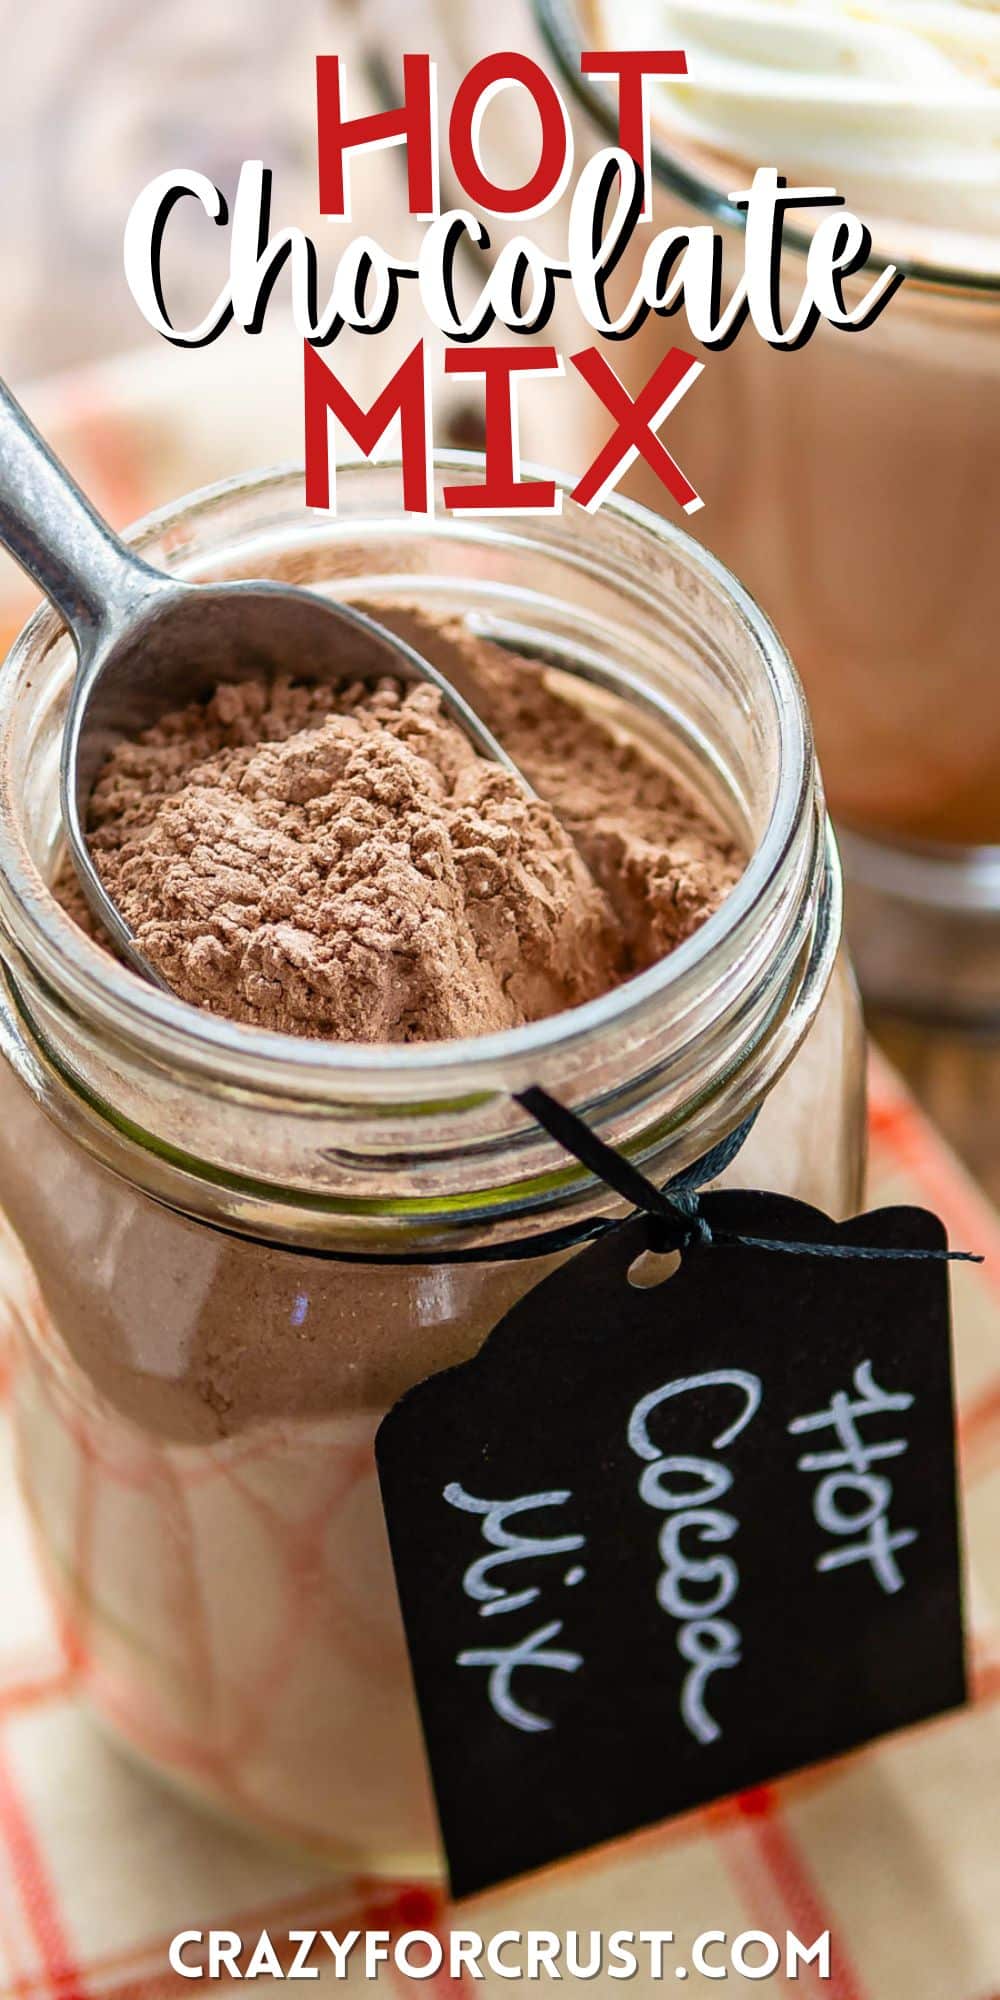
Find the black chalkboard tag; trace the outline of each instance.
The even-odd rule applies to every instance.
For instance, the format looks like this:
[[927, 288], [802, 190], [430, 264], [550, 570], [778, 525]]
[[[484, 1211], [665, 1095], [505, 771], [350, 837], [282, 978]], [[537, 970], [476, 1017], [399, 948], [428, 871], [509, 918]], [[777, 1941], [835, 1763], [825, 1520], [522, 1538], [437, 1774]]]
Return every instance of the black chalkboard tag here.
[[[397, 1582], [454, 1895], [465, 1895], [728, 1793], [767, 1780], [963, 1702], [965, 1695], [947, 1268], [944, 1262], [831, 1259], [715, 1244], [685, 1254], [675, 1275], [654, 1289], [636, 1289], [627, 1274], [648, 1239], [638, 1217], [573, 1256], [506, 1314], [475, 1359], [417, 1385], [385, 1416], [376, 1452]], [[722, 1191], [701, 1198], [712, 1229], [786, 1241], [942, 1250], [945, 1233], [936, 1218], [913, 1207], [879, 1211], [838, 1226], [814, 1209], [777, 1195]]]

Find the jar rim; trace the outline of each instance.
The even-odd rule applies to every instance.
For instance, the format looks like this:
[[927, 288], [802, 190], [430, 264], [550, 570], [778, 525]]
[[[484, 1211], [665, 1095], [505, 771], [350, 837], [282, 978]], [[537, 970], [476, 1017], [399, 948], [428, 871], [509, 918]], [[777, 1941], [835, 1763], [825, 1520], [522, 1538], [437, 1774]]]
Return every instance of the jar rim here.
[[[700, 543], [650, 510], [615, 496], [603, 505], [637, 535], [665, 546], [734, 610], [752, 640], [774, 711], [781, 751], [768, 820], [739, 880], [704, 924], [664, 958], [599, 998], [525, 1026], [461, 1040], [392, 1044], [331, 1042], [261, 1030], [217, 1016], [151, 986], [86, 936], [59, 905], [17, 835], [18, 802], [0, 786], [0, 922], [16, 950], [57, 998], [110, 1037], [159, 1059], [172, 1059], [220, 1082], [319, 1104], [391, 1094], [398, 1102], [429, 1086], [460, 1095], [510, 1088], [511, 1069], [526, 1075], [542, 1058], [564, 1054], [586, 1037], [625, 1025], [651, 1002], [683, 1009], [684, 997], [705, 986], [750, 933], [755, 911], [792, 850], [814, 782], [811, 727], [801, 684], [777, 632], [742, 584]], [[148, 514], [130, 528], [125, 538], [140, 549], [228, 497], [266, 496], [302, 479], [302, 465], [288, 464], [212, 484]], [[55, 613], [43, 605], [16, 639], [0, 689], [0, 733], [5, 731], [26, 672], [63, 631]], [[481, 453], [435, 452], [436, 472], [468, 472], [483, 468]], [[542, 467], [525, 466], [525, 475], [554, 479], [570, 507], [571, 480]], [[351, 481], [371, 468], [366, 461], [341, 467], [338, 480]], [[399, 470], [399, 460], [379, 460], [380, 472]]]
[[[533, 0], [536, 20], [545, 43], [569, 89], [612, 142], [617, 135], [612, 99], [593, 78], [580, 72], [578, 62], [581, 44], [568, 0]], [[687, 165], [653, 134], [649, 151], [654, 175], [669, 191], [713, 220], [745, 232], [746, 215], [733, 203], [722, 187]], [[1000, 299], [1000, 273], [964, 269], [913, 257], [893, 257], [873, 251], [862, 268], [875, 276], [892, 264], [905, 280], [940, 294], [961, 293], [980, 303]], [[809, 238], [786, 223], [783, 234], [784, 245], [804, 257], [809, 248]]]

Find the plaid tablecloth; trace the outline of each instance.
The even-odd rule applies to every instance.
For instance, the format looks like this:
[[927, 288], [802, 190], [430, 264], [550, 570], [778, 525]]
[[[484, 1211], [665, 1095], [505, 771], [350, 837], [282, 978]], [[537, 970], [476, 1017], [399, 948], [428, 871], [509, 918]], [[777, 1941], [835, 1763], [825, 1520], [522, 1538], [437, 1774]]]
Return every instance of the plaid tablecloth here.
[[[811, 1939], [829, 1926], [833, 1936], [832, 1978], [805, 1967], [794, 1984], [776, 1974], [766, 1988], [816, 2000], [1000, 2000], [1000, 1222], [880, 1062], [872, 1075], [872, 1202], [923, 1202], [943, 1214], [955, 1244], [985, 1251], [985, 1266], [953, 1268], [964, 1490], [973, 1628], [974, 1704], [967, 1710], [880, 1742], [860, 1752], [681, 1819], [461, 1907], [459, 1922], [488, 1936], [501, 1929], [673, 1929], [680, 1958], [700, 1931], [757, 1929]], [[330, 1879], [317, 1865], [278, 1855], [213, 1823], [169, 1794], [103, 1737], [75, 1691], [74, 1661], [43, 1596], [15, 1485], [0, 1397], [0, 1997], [53, 1996], [53, 2000], [148, 2000], [193, 1989], [168, 1969], [167, 1943], [181, 1929], [231, 1928], [252, 1941], [262, 1928], [281, 1938], [289, 1929], [445, 1927], [450, 1919], [433, 1884]], [[383, 1968], [382, 1991], [454, 1991], [442, 1976], [419, 1987]], [[692, 1972], [684, 1992], [717, 1991], [716, 1983]], [[507, 1988], [488, 1972], [476, 1990], [488, 1995]], [[654, 1990], [642, 1974], [625, 1991]], [[622, 1991], [598, 1980], [587, 1991]]]

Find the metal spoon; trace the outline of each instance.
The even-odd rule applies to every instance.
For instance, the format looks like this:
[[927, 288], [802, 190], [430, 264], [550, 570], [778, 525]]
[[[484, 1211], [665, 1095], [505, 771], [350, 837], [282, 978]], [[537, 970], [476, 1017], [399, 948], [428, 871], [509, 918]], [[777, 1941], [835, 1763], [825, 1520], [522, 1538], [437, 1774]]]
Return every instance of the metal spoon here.
[[37, 432], [10, 392], [0, 381], [0, 541], [36, 582], [68, 625], [79, 657], [64, 728], [60, 768], [60, 804], [70, 855], [88, 904], [131, 967], [161, 988], [167, 984], [141, 953], [125, 920], [104, 889], [82, 831], [91, 790], [110, 749], [124, 736], [134, 736], [168, 712], [204, 696], [217, 685], [282, 672], [312, 682], [372, 681], [388, 676], [407, 683], [423, 680], [437, 687], [449, 712], [483, 756], [506, 767], [530, 793], [527, 780], [460, 693], [414, 649], [366, 615], [302, 589], [265, 580], [196, 586], [157, 570], [124, 544], [103, 521]]

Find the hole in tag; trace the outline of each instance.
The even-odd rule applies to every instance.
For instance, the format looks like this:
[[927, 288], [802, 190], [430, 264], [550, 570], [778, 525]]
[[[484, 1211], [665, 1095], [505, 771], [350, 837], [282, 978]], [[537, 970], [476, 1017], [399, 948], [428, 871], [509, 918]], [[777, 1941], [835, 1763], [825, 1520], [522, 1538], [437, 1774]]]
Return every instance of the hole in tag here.
[[676, 1250], [660, 1253], [648, 1249], [641, 1252], [630, 1265], [627, 1275], [629, 1284], [636, 1289], [653, 1289], [675, 1275], [681, 1265], [681, 1252]]

